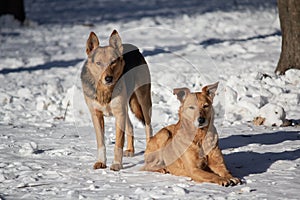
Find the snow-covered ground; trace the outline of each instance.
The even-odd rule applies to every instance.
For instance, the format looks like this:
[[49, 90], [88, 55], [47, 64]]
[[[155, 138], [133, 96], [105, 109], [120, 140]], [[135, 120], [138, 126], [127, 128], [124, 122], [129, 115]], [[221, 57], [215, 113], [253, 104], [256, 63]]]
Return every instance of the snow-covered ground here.
[[[288, 71], [284, 77], [273, 74], [280, 54], [281, 40], [279, 23], [275, 0], [263, 1], [258, 0], [198, 1], [133, 1], [129, 0], [111, 1], [88, 1], [80, 0], [64, 1], [42, 0], [24, 0], [28, 19], [25, 26], [21, 26], [9, 16], [0, 17], [0, 195], [0, 199], [176, 199], [299, 199], [300, 179], [300, 129], [299, 125], [300, 113], [300, 72], [295, 70]], [[196, 92], [205, 84], [220, 81], [220, 85], [215, 102], [216, 114], [216, 124], [220, 138], [220, 146], [223, 151], [228, 168], [234, 175], [244, 179], [245, 184], [229, 188], [207, 183], [201, 184], [193, 182], [189, 178], [139, 171], [143, 164], [143, 152], [145, 148], [145, 138], [144, 129], [140, 123], [133, 118], [135, 134], [136, 154], [133, 158], [124, 158], [124, 169], [119, 172], [92, 169], [96, 156], [96, 144], [93, 127], [82, 94], [79, 75], [85, 57], [85, 43], [90, 31], [97, 32], [101, 44], [107, 44], [109, 36], [113, 29], [117, 29], [124, 43], [133, 43], [139, 47], [148, 61], [152, 77], [153, 123], [154, 133], [167, 124], [176, 122], [179, 103], [172, 94], [172, 89], [178, 87], [187, 87]], [[106, 136], [108, 164], [112, 162], [114, 141], [114, 120], [109, 117], [106, 121]], [[256, 117], [266, 117], [265, 126], [254, 126], [252, 120]], [[286, 127], [272, 126], [281, 124], [283, 117], [291, 120], [296, 126]]]

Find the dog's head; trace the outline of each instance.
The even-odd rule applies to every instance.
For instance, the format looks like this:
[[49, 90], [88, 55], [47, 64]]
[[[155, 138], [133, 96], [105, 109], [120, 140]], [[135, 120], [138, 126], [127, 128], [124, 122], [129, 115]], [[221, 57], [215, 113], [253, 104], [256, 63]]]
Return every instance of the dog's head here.
[[109, 39], [109, 45], [104, 47], [99, 46], [99, 40], [97, 36], [94, 32], [91, 32], [87, 41], [86, 46], [86, 52], [88, 56], [88, 66], [92, 73], [95, 77], [98, 84], [102, 87], [110, 87], [114, 86], [122, 74], [125, 64], [122, 56], [123, 52], [123, 47], [121, 39], [117, 31], [115, 29], [111, 35]]
[[197, 128], [203, 128], [208, 127], [209, 124], [213, 114], [213, 110], [212, 105], [214, 96], [218, 86], [218, 81], [217, 83], [203, 87], [201, 92], [191, 93], [189, 89], [187, 88], [178, 88], [174, 89], [173, 93], [176, 94], [178, 99], [181, 103], [181, 105], [179, 111], [179, 118], [182, 119], [188, 120]]

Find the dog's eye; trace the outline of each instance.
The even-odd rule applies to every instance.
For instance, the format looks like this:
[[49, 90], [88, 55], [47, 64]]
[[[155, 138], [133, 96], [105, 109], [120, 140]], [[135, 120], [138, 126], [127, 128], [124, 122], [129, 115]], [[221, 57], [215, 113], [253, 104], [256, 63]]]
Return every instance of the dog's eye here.
[[209, 107], [209, 103], [208, 105], [207, 103], [203, 105], [203, 108], [208, 108]]
[[113, 61], [112, 61], [110, 65], [113, 65], [117, 63], [118, 59], [117, 59]]
[[194, 110], [196, 108], [193, 106], [189, 106], [189, 109]]
[[101, 64], [101, 62], [96, 62], [96, 63], [99, 67]]

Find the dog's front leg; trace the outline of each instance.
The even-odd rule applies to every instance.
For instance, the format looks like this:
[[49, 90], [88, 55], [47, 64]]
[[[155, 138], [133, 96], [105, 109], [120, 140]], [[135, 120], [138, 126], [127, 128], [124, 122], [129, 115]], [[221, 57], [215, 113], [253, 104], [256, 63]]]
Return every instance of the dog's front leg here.
[[233, 177], [226, 167], [222, 153], [218, 146], [217, 146], [213, 149], [212, 149], [208, 156], [208, 165], [211, 170], [215, 173], [222, 177], [226, 178], [230, 183], [232, 185], [240, 184], [241, 182], [241, 180], [239, 178]]
[[201, 164], [203, 161], [202, 162], [198, 155], [197, 156], [197, 151], [193, 151], [192, 149], [188, 149], [182, 156], [184, 167], [187, 171], [188, 172], [190, 177], [195, 181], [200, 182], [207, 182], [216, 183], [223, 186], [229, 186], [230, 184], [230, 182], [227, 178], [221, 177], [218, 175], [212, 172], [207, 171], [204, 169], [202, 169]]
[[116, 116], [116, 141], [114, 151], [114, 159], [113, 163], [110, 168], [111, 170], [118, 171], [123, 168], [122, 164], [123, 152], [124, 143], [125, 131], [125, 122], [126, 118], [124, 114], [125, 113], [121, 113], [117, 115]]
[[92, 117], [92, 119], [96, 134], [97, 146], [97, 161], [94, 165], [94, 169], [106, 168], [106, 151], [104, 133], [104, 121], [103, 114], [102, 112], [95, 109], [91, 109]]

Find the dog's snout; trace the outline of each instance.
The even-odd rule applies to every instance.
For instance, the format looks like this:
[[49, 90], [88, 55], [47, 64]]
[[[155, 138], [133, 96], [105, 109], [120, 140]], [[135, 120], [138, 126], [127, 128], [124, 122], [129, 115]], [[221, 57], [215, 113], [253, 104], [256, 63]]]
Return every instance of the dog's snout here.
[[199, 124], [204, 124], [205, 122], [205, 118], [201, 117], [199, 117], [198, 120]]
[[111, 76], [106, 76], [105, 79], [106, 83], [112, 83], [113, 79], [113, 77]]

